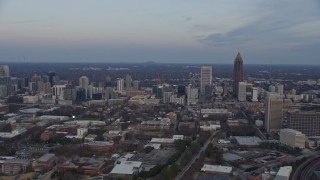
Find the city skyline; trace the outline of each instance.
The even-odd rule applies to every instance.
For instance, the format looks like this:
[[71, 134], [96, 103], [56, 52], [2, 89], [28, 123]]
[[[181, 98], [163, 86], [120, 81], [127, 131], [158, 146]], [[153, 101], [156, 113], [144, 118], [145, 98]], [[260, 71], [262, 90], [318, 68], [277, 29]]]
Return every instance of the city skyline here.
[[239, 48], [247, 64], [318, 64], [317, 51], [320, 44], [320, 32], [316, 30], [320, 28], [319, 12], [320, 4], [315, 0], [308, 1], [294, 0], [273, 1], [269, 2], [261, 1], [228, 1], [204, 1], [200, 2], [186, 1], [170, 1], [152, 2], [141, 0], [140, 3], [128, 1], [111, 1], [105, 2], [95, 1], [85, 2], [87, 1], [68, 2], [62, 1], [44, 2], [37, 0], [32, 0], [27, 2], [9, 1], [0, 1], [0, 33], [0, 62], [125, 62], [129, 63], [150, 61], [159, 62], [191, 63], [196, 61], [200, 63], [209, 64], [221, 63], [226, 64], [232, 64], [234, 54]]

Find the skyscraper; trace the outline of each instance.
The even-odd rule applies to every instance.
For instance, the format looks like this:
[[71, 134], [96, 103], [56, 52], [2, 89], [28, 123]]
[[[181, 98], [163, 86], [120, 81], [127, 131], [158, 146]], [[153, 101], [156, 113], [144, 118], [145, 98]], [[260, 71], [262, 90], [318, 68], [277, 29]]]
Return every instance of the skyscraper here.
[[55, 72], [53, 71], [48, 72], [47, 74], [49, 78], [49, 80], [51, 87], [54, 85], [54, 80]]
[[207, 86], [211, 87], [212, 83], [212, 67], [210, 66], [202, 66], [201, 69], [201, 77], [200, 88], [200, 92], [203, 96], [205, 94], [205, 90], [206, 86]]
[[125, 84], [126, 90], [130, 90], [130, 89], [132, 86], [132, 79], [131, 75], [126, 75], [125, 82]]
[[233, 95], [236, 96], [237, 96], [238, 92], [239, 82], [242, 82], [243, 80], [243, 62], [242, 58], [240, 54], [240, 53], [239, 51], [234, 61], [233, 78]]
[[1, 65], [0, 68], [0, 76], [5, 77], [9, 77], [10, 76], [9, 67], [8, 65]]
[[90, 96], [89, 82], [89, 78], [86, 76], [81, 76], [79, 79], [79, 86], [84, 89], [85, 89], [86, 98]]
[[124, 90], [124, 79], [120, 78], [118, 79], [117, 80], [117, 91], [121, 92], [122, 91]]
[[238, 100], [242, 102], [246, 101], [246, 89], [247, 83], [243, 82], [239, 82], [238, 93]]
[[283, 110], [283, 99], [276, 93], [272, 93], [268, 92], [266, 96], [265, 115], [265, 127], [267, 131], [267, 132], [278, 131], [280, 130], [282, 126]]
[[89, 78], [86, 76], [81, 76], [79, 79], [79, 86], [82, 88], [87, 89], [89, 85]]

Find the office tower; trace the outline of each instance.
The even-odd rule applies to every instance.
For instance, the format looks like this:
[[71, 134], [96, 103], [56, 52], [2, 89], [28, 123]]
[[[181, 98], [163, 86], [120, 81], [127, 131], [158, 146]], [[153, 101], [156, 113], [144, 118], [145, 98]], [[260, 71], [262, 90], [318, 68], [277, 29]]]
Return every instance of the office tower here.
[[3, 85], [0, 85], [0, 97], [3, 98], [8, 96], [7, 90], [7, 86]]
[[29, 86], [29, 79], [27, 78], [21, 78], [21, 84], [22, 88], [25, 88]]
[[132, 86], [132, 79], [131, 75], [126, 75], [125, 82], [125, 84], [126, 90], [130, 90], [130, 89]]
[[110, 76], [107, 76], [105, 79], [105, 83], [106, 87], [112, 87], [112, 80]]
[[205, 93], [205, 91], [206, 87], [210, 87], [211, 89], [212, 83], [212, 67], [210, 66], [202, 66], [201, 69], [201, 73], [200, 88], [200, 92], [203, 96]]
[[80, 88], [76, 89], [76, 102], [75, 100], [76, 104], [82, 104], [82, 102], [84, 102], [86, 98], [86, 90], [83, 88]]
[[237, 96], [238, 92], [239, 82], [243, 82], [243, 62], [242, 58], [240, 54], [240, 52], [238, 52], [236, 57], [234, 61], [233, 78], [233, 95], [236, 96]]
[[122, 91], [124, 90], [124, 79], [120, 78], [118, 79], [117, 80], [117, 91], [121, 92]]
[[252, 101], [255, 102], [259, 100], [257, 99], [258, 97], [258, 88], [254, 87], [252, 89]]
[[158, 87], [157, 85], [153, 85], [152, 87], [152, 91], [151, 94], [156, 96], [157, 95]]
[[191, 84], [186, 87], [187, 95], [187, 101], [188, 105], [192, 104], [196, 104], [198, 100], [199, 96], [198, 93], [198, 89], [196, 88], [192, 88], [192, 85]]
[[133, 89], [137, 91], [138, 89], [139, 91], [140, 81], [136, 80], [135, 80], [133, 82]]
[[295, 89], [292, 89], [290, 94], [292, 95], [296, 95], [297, 93]]
[[163, 103], [170, 103], [172, 98], [172, 92], [164, 92], [163, 99]]
[[31, 91], [37, 91], [38, 87], [37, 89], [37, 85], [36, 82], [29, 82], [28, 89], [29, 87], [29, 91], [33, 92]]
[[110, 100], [108, 99], [113, 99], [114, 98], [114, 94], [113, 89], [112, 87], [106, 87], [105, 92], [105, 96], [104, 94], [105, 98], [105, 99]]
[[79, 87], [85, 89], [86, 97], [86, 98], [90, 97], [89, 81], [89, 78], [86, 76], [81, 76], [79, 79]]
[[274, 85], [270, 85], [269, 88], [269, 92], [276, 92], [276, 87]]
[[180, 97], [184, 95], [186, 95], [186, 89], [185, 85], [178, 85], [177, 90], [177, 96]]
[[89, 78], [86, 76], [81, 76], [79, 79], [79, 87], [86, 89], [88, 88], [89, 84]]
[[54, 85], [54, 80], [55, 72], [53, 71], [51, 71], [47, 73], [47, 77], [48, 76], [51, 87]]
[[298, 112], [291, 112], [287, 113], [288, 120], [287, 123], [289, 128], [299, 131], [308, 136], [320, 136], [320, 114], [319, 112], [311, 111], [302, 111]]
[[269, 91], [266, 95], [265, 114], [265, 127], [268, 133], [269, 132], [278, 131], [280, 130], [282, 126], [283, 110], [283, 99], [278, 96], [280, 95], [273, 93], [269, 93]]
[[281, 97], [284, 93], [284, 85], [280, 84], [278, 84], [275, 86], [275, 90]]
[[0, 77], [0, 85], [5, 86], [7, 88], [6, 92], [7, 96], [12, 94], [11, 79], [10, 77], [6, 77], [2, 76], [4, 77]]
[[66, 89], [66, 85], [54, 85], [52, 88], [52, 95], [56, 98], [54, 99], [58, 99], [63, 100], [63, 91], [65, 87]]
[[242, 102], [246, 101], [246, 89], [247, 83], [245, 82], [239, 82], [238, 93], [238, 100]]
[[66, 85], [64, 89], [63, 87], [63, 99], [65, 100], [72, 101], [72, 103], [74, 103], [76, 99], [76, 91], [74, 87], [72, 86], [74, 85]]
[[158, 86], [156, 97], [156, 98], [161, 99], [163, 98], [164, 88], [164, 86]]
[[5, 77], [9, 77], [10, 75], [9, 70], [9, 66], [7, 65], [1, 65], [0, 68], [0, 76]]
[[51, 86], [50, 82], [45, 82], [39, 81], [38, 84], [38, 92], [42, 93], [43, 94], [47, 94], [51, 92]]

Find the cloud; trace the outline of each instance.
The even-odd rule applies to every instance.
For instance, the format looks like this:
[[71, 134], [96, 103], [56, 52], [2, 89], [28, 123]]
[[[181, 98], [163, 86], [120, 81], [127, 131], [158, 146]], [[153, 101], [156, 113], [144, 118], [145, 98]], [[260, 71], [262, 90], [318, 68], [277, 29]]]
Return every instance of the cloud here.
[[[257, 10], [252, 12], [251, 16], [256, 16], [257, 18], [249, 23], [241, 25], [229, 31], [224, 32], [213, 32], [199, 38], [198, 39], [199, 42], [211, 47], [224, 47], [228, 46], [233, 47], [262, 48], [287, 48], [298, 47], [313, 44], [318, 44], [320, 40], [320, 32], [317, 30], [320, 29], [320, 20], [318, 10], [320, 8], [315, 8], [315, 1], [308, 2], [295, 0], [289, 2], [284, 0], [274, 4], [275, 1], [264, 3], [266, 2], [261, 3]], [[259, 14], [258, 11], [264, 13], [263, 15]]]

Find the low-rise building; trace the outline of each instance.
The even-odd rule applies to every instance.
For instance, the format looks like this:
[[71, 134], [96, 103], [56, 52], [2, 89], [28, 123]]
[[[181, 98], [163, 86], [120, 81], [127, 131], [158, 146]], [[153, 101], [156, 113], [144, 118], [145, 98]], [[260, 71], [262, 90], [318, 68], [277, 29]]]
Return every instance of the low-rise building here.
[[45, 154], [39, 158], [33, 167], [34, 171], [38, 172], [43, 171], [47, 171], [51, 170], [55, 163], [56, 158], [55, 155], [56, 154], [48, 153], [46, 154]]
[[113, 142], [103, 141], [92, 141], [94, 142], [90, 142], [84, 143], [85, 148], [86, 147], [90, 147], [90, 148], [95, 151], [106, 152], [110, 152], [112, 151], [114, 147], [114, 143]]
[[25, 173], [29, 170], [31, 165], [30, 161], [26, 159], [21, 159], [16, 158], [12, 159], [9, 159], [5, 161], [2, 165], [2, 174], [7, 175], [16, 175], [21, 173]]
[[132, 175], [140, 172], [141, 167], [142, 163], [143, 162], [135, 161], [123, 161], [119, 163], [121, 164], [116, 164], [115, 166], [110, 173], [110, 174], [117, 175]]
[[240, 146], [257, 146], [261, 143], [261, 139], [259, 137], [253, 136], [233, 136], [233, 137], [237, 142]]
[[278, 172], [275, 178], [273, 179], [276, 180], [289, 180], [290, 174], [291, 176], [292, 168], [291, 166], [284, 166], [286, 167], [281, 167]]
[[214, 173], [229, 174], [232, 172], [232, 167], [224, 166], [216, 165], [204, 164], [202, 168], [201, 169], [202, 172], [209, 173]]
[[291, 129], [281, 129], [280, 132], [280, 142], [294, 148], [296, 147], [301, 148], [305, 148], [305, 134], [302, 134], [301, 132]]

